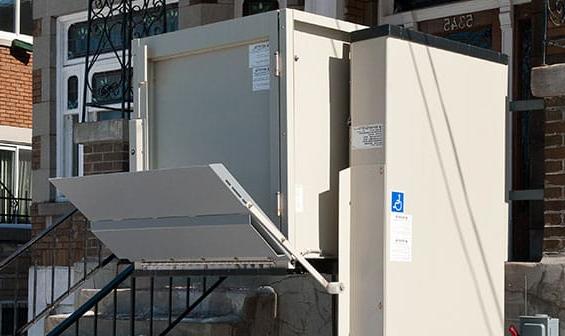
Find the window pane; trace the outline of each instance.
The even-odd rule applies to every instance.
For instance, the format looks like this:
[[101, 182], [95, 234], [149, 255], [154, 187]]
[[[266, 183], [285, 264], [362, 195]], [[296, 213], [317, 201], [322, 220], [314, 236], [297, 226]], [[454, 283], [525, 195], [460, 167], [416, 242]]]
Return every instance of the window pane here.
[[[111, 71], [95, 73], [92, 78], [92, 102], [101, 105], [121, 103], [122, 101], [122, 94], [123, 90], [122, 83], [122, 70], [115, 70]], [[126, 99], [132, 102], [131, 96], [128, 91]]]
[[14, 151], [0, 150], [0, 219], [0, 223], [9, 223], [11, 220], [13, 195], [14, 173]]
[[79, 108], [78, 107], [78, 77], [76, 76], [72, 76], [68, 78], [67, 89], [67, 109], [71, 110]]
[[32, 0], [20, 0], [20, 34], [32, 35], [33, 24], [32, 15]]
[[[122, 18], [118, 16], [107, 20], [106, 25], [102, 19], [95, 19], [92, 24], [93, 33], [91, 37], [90, 46], [91, 50], [95, 50], [99, 49], [101, 53], [109, 52], [121, 49], [123, 44], [122, 37]], [[138, 38], [155, 35], [163, 33], [163, 24], [162, 17], [155, 21], [155, 17], [159, 17], [156, 11], [149, 10], [144, 16], [139, 13], [133, 14], [133, 37]], [[87, 44], [88, 22], [80, 22], [70, 26], [68, 33], [68, 58], [72, 59], [85, 56], [87, 52]], [[166, 20], [167, 32], [178, 30], [178, 4], [172, 4], [167, 6], [167, 11]]]
[[18, 197], [23, 198], [31, 198], [31, 150], [24, 149], [20, 149], [19, 152], [18, 174], [19, 180], [19, 185], [18, 190], [19, 194]]
[[[0, 182], [11, 192], [13, 188], [13, 179], [14, 157], [14, 152], [6, 150], [0, 150]], [[4, 189], [1, 186], [0, 189]]]
[[14, 32], [14, 0], [0, 0], [0, 31]]

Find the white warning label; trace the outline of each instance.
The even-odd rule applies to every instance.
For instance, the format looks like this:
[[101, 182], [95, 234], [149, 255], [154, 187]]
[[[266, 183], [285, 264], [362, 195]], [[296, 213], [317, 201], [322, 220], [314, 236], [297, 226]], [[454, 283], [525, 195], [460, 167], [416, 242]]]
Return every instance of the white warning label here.
[[268, 67], [270, 64], [270, 46], [268, 41], [264, 42], [255, 44], [249, 46], [249, 68], [264, 67]]
[[384, 124], [374, 124], [370, 125], [365, 125], [354, 127], [352, 129], [352, 149], [355, 150], [383, 148], [384, 144]]
[[257, 67], [252, 69], [252, 90], [257, 91], [270, 90], [270, 71], [269, 67]]
[[399, 213], [392, 213], [390, 221], [390, 260], [394, 262], [412, 262], [412, 217], [413, 216]]

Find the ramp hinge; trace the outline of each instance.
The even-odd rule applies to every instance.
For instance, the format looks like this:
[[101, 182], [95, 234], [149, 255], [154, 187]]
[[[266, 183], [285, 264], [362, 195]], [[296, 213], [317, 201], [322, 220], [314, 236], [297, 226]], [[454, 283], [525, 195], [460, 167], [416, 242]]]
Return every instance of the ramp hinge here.
[[281, 52], [277, 51], [275, 53], [275, 73], [274, 73], [276, 77], [280, 77], [281, 71], [280, 53]]

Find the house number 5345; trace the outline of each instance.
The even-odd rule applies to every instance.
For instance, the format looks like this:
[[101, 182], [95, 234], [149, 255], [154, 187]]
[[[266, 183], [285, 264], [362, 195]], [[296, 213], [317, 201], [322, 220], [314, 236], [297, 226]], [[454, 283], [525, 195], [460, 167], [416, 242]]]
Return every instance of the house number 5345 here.
[[453, 31], [460, 30], [473, 27], [474, 19], [473, 14], [467, 14], [465, 15], [455, 16], [444, 19], [444, 24], [443, 28], [444, 32], [448, 32]]

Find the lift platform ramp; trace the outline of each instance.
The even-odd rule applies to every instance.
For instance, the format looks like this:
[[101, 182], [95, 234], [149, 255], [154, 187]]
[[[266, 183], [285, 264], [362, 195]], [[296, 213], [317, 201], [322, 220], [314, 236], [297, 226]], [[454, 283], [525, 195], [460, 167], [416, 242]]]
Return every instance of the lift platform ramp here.
[[297, 252], [269, 218], [222, 164], [184, 168], [155, 170], [80, 177], [51, 179], [51, 183], [69, 199], [91, 222], [91, 230], [117, 257], [135, 262], [136, 268], [147, 271], [168, 270], [265, 270], [281, 270], [293, 268], [298, 261], [316, 280], [332, 294], [341, 292], [342, 284], [328, 282], [301, 254]]

